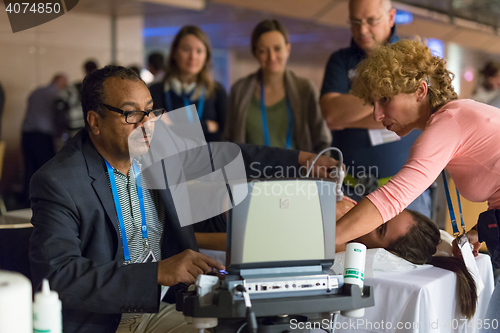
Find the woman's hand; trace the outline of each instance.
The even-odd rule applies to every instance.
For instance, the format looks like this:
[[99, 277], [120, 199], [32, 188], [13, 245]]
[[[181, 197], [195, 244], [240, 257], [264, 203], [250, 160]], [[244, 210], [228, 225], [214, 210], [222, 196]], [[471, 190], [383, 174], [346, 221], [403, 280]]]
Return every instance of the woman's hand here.
[[214, 133], [218, 131], [219, 127], [218, 123], [216, 121], [210, 120], [206, 120], [207, 128], [209, 133]]
[[[343, 200], [337, 202], [336, 205], [336, 221], [337, 221], [343, 216], [351, 209], [357, 204], [355, 201], [349, 198], [344, 196]], [[341, 252], [346, 251], [346, 247], [347, 243], [343, 243], [341, 244], [337, 244], [335, 245], [336, 249], [336, 252]]]
[[343, 216], [351, 209], [355, 206], [355, 202], [347, 199], [345, 199], [347, 197], [344, 197], [344, 199], [340, 201], [339, 200], [336, 204], [336, 221], [337, 221]]
[[[335, 169], [338, 165], [338, 161], [330, 157], [324, 156], [320, 156], [314, 165], [309, 177], [324, 178], [335, 178], [338, 174]], [[308, 171], [314, 159], [319, 155], [303, 151], [300, 151], [298, 159], [299, 164], [306, 167]]]
[[[481, 247], [481, 243], [479, 243], [478, 238], [478, 234], [477, 230], [469, 230], [467, 233], [468, 240], [471, 245], [473, 246], [472, 250], [474, 257], [477, 257], [478, 255], [479, 248]], [[462, 256], [461, 252], [457, 243], [457, 239], [454, 239], [452, 243], [452, 252], [454, 257], [461, 258]]]

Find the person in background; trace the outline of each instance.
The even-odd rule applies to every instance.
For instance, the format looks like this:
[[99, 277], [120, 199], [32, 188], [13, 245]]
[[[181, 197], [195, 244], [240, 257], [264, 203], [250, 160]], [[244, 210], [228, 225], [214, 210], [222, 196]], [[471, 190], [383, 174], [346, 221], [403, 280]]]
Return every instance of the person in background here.
[[1, 123], [2, 125], [1, 119], [3, 114], [3, 110], [5, 102], [5, 93], [3, 89], [1, 82], [0, 84], [0, 140], [1, 138]]
[[[332, 54], [327, 63], [321, 93], [320, 103], [323, 116], [332, 132], [332, 145], [342, 150], [347, 168], [345, 183], [351, 185], [343, 191], [350, 196], [358, 200], [384, 184], [401, 169], [408, 157], [410, 148], [419, 134], [418, 130], [402, 138], [384, 129], [381, 124], [373, 119], [373, 105], [365, 104], [363, 100], [349, 93], [353, 79], [356, 75], [356, 66], [379, 45], [393, 43], [399, 39], [397, 35], [394, 20], [396, 13], [389, 0], [350, 0], [349, 5], [349, 21], [352, 36], [351, 45]], [[431, 201], [430, 190], [427, 190], [408, 207], [430, 217], [431, 213]]]
[[167, 63], [164, 81], [150, 86], [151, 94], [153, 98], [155, 107], [160, 107], [170, 111], [193, 104], [196, 106], [196, 113], [193, 108], [186, 110], [187, 121], [192, 122], [195, 116], [199, 118], [207, 142], [220, 141], [221, 135], [224, 129], [226, 111], [227, 95], [221, 84], [213, 80], [211, 71], [212, 65], [212, 55], [208, 36], [199, 28], [195, 26], [185, 26], [178, 32], [173, 41]]
[[29, 95], [27, 108], [22, 125], [22, 146], [25, 166], [23, 196], [23, 198], [28, 204], [29, 192], [29, 186], [32, 175], [43, 165], [53, 157], [55, 156], [55, 149], [54, 140], [58, 136], [66, 129], [65, 115], [57, 112], [56, 104], [59, 93], [67, 88], [68, 80], [66, 74], [56, 74], [51, 81], [49, 85], [38, 88]]
[[147, 69], [153, 74], [154, 78], [150, 85], [163, 82], [165, 75], [165, 62], [163, 54], [160, 52], [153, 52], [155, 53], [151, 53], [148, 57]]
[[[67, 88], [59, 93], [56, 105], [59, 114], [64, 115], [67, 128], [67, 133], [64, 133], [63, 141], [67, 141], [76, 134], [79, 130], [83, 128], [85, 124], [81, 107], [81, 97], [82, 81], [79, 81], [71, 85], [68, 85]], [[84, 76], [86, 76], [96, 71], [99, 68], [95, 60], [87, 60], [83, 65]]]
[[[99, 67], [96, 61], [94, 60], [87, 60], [83, 65], [84, 75], [86, 76], [96, 71]], [[79, 82], [75, 84], [75, 86], [77, 89], [80, 95], [79, 101], [80, 100], [81, 100], [82, 81]]]
[[[366, 197], [337, 222], [336, 240], [339, 244], [358, 237], [378, 227], [398, 214], [436, 179], [444, 168], [450, 174], [463, 197], [474, 202], [488, 201], [489, 210], [479, 216], [490, 215], [482, 224], [492, 228], [486, 233], [491, 234], [498, 230], [498, 224], [494, 214], [500, 210], [500, 176], [497, 170], [500, 163], [500, 150], [498, 144], [500, 140], [500, 109], [470, 100], [459, 100], [452, 86], [453, 73], [446, 69], [445, 61], [432, 54], [431, 50], [418, 40], [401, 40], [393, 44], [377, 48], [357, 68], [358, 74], [353, 83], [352, 93], [374, 107], [373, 117], [389, 130], [403, 137], [415, 129], [423, 131], [411, 149], [409, 159], [403, 167], [389, 182]], [[497, 283], [486, 316], [488, 320], [500, 319], [500, 287]], [[483, 232], [471, 231], [469, 241], [476, 246], [478, 242], [486, 237]], [[498, 243], [498, 232], [495, 239]]]
[[228, 104], [227, 125], [222, 139], [238, 143], [247, 143], [292, 149], [296, 149], [318, 153], [331, 144], [331, 136], [321, 115], [315, 90], [309, 80], [299, 77], [286, 67], [291, 48], [287, 31], [278, 20], [264, 20], [254, 28], [251, 38], [251, 52], [261, 67], [257, 72], [239, 80], [232, 86]]
[[135, 65], [131, 65], [130, 67], [129, 65], [129, 69], [131, 69], [133, 71], [140, 77], [140, 70], [139, 66]]
[[481, 77], [481, 82], [477, 87], [471, 99], [483, 103], [497, 107], [500, 107], [500, 63], [495, 61], [490, 61], [485, 64], [484, 68], [480, 71]]
[[[488, 61], [480, 72], [481, 76], [480, 81], [471, 99], [473, 100], [500, 108], [500, 63], [495, 61]], [[500, 280], [500, 250], [496, 249], [498, 245], [498, 239], [486, 240], [488, 248], [488, 252], [492, 258], [495, 281], [495, 286]], [[495, 216], [495, 220], [500, 221], [500, 211], [498, 211]]]

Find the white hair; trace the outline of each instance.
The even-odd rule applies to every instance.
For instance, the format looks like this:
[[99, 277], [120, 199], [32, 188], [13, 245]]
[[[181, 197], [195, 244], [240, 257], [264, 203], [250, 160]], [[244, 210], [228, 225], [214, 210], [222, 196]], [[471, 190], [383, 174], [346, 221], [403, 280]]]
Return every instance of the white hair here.
[[391, 0], [381, 0], [381, 4], [383, 8], [387, 11], [391, 10], [392, 8]]
[[[385, 11], [388, 11], [392, 9], [393, 8], [392, 5], [391, 0], [379, 0], [380, 2], [381, 7], [383, 7]], [[349, 8], [351, 8], [351, 5], [354, 0], [349, 0]]]

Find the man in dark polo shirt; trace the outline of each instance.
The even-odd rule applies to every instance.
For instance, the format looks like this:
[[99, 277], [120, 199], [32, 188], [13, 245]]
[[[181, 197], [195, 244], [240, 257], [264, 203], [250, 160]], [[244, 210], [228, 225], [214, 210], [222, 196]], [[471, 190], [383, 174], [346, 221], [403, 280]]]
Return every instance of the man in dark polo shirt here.
[[[405, 137], [401, 138], [384, 128], [381, 122], [376, 122], [373, 117], [373, 106], [364, 104], [361, 99], [349, 94], [352, 79], [356, 74], [356, 66], [377, 46], [384, 43], [392, 43], [398, 40], [394, 23], [396, 11], [389, 0], [350, 0], [349, 5], [349, 21], [351, 26], [352, 38], [350, 47], [339, 50], [332, 54], [327, 64], [321, 92], [320, 104], [322, 112], [328, 126], [332, 131], [332, 145], [342, 150], [347, 169], [346, 181], [351, 187], [346, 189], [345, 193], [358, 200], [362, 197], [385, 183], [400, 170], [408, 158], [411, 146], [421, 131], [414, 131]], [[427, 216], [431, 214], [431, 201], [428, 189], [407, 208], [416, 210]]]

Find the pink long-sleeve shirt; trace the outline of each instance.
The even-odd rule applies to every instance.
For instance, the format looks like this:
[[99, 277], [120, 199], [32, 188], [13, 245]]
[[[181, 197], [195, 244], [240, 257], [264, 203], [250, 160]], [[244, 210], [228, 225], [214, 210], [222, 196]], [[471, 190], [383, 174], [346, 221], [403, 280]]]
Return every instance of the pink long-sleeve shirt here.
[[409, 159], [399, 172], [384, 186], [367, 196], [380, 212], [385, 222], [397, 215], [434, 182], [444, 167], [449, 172], [462, 196], [470, 201], [477, 202], [488, 201], [489, 209], [500, 209], [500, 109], [470, 100], [456, 100], [448, 103], [429, 118], [422, 133], [415, 142], [410, 151]]

